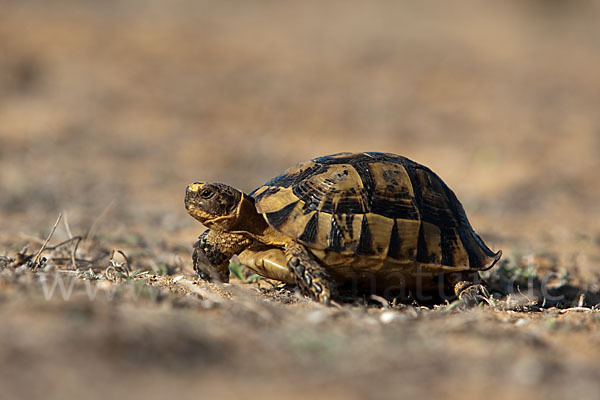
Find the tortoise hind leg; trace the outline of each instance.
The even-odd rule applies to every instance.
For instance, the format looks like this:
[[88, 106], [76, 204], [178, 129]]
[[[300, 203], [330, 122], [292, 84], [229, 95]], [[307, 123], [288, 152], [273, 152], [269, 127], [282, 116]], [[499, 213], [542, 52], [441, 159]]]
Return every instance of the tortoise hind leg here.
[[471, 307], [483, 302], [487, 302], [490, 296], [486, 283], [476, 271], [465, 272], [458, 272], [447, 274], [447, 280], [454, 290], [455, 294], [459, 299], [464, 301], [466, 306]]
[[309, 252], [306, 247], [296, 242], [292, 241], [286, 245], [285, 252], [289, 269], [303, 293], [324, 304], [329, 304], [330, 300], [336, 295], [335, 284], [325, 269]]

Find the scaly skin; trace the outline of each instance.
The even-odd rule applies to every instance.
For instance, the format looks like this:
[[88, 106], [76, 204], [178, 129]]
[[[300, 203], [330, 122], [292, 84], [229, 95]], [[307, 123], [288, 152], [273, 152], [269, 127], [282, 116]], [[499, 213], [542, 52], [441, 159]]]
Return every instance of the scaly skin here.
[[229, 282], [229, 261], [233, 255], [242, 251], [252, 243], [252, 240], [242, 235], [222, 232], [218, 232], [208, 229], [201, 234], [198, 241], [194, 244], [193, 261], [194, 268], [202, 279], [211, 280], [218, 280], [225, 282]]
[[471, 307], [483, 302], [490, 295], [486, 284], [477, 272], [458, 272], [448, 274], [446, 279], [453, 289], [457, 297], [464, 302], [467, 307]]
[[195, 182], [187, 187], [185, 198], [185, 205], [188, 213], [210, 229], [202, 233], [194, 246], [193, 260], [194, 268], [202, 279], [229, 282], [229, 261], [233, 255], [241, 253], [256, 241], [269, 245], [273, 245], [282, 248], [290, 239], [279, 233], [269, 226], [261, 215], [257, 213], [253, 199], [236, 189], [224, 184]]
[[304, 246], [294, 241], [290, 241], [286, 246], [285, 251], [289, 269], [303, 293], [324, 304], [328, 304], [336, 295], [335, 284], [323, 266], [320, 265]]

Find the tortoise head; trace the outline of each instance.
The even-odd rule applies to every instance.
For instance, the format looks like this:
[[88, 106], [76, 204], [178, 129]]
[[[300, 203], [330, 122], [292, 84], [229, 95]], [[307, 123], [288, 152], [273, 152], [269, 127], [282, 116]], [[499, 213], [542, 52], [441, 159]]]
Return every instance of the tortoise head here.
[[209, 228], [227, 231], [235, 225], [240, 217], [241, 205], [247, 196], [242, 192], [228, 185], [217, 183], [195, 182], [187, 187], [185, 198], [185, 205], [187, 210], [190, 215]]

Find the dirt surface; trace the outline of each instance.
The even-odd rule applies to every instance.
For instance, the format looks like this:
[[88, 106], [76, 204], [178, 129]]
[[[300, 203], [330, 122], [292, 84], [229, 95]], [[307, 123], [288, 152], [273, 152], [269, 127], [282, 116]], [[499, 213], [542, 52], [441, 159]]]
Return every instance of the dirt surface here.
[[[300, 2], [250, 1], [64, 0], [2, 0], [0, 6], [0, 398], [240, 398], [396, 398], [407, 396], [458, 398], [596, 398], [600, 385], [600, 204], [600, 74], [600, 5], [593, 1], [420, 2], [362, 1]], [[191, 268], [191, 244], [204, 228], [187, 215], [182, 203], [186, 185], [196, 180], [221, 180], [248, 192], [297, 162], [341, 151], [385, 151], [404, 155], [433, 168], [458, 195], [473, 225], [493, 250], [503, 249], [503, 262], [486, 275], [495, 294], [484, 307], [464, 311], [458, 302], [425, 307], [417, 304], [383, 304], [377, 299], [324, 307], [301, 297], [290, 288], [235, 280], [225, 286], [197, 281]], [[60, 219], [43, 252], [39, 253], [60, 214]]]

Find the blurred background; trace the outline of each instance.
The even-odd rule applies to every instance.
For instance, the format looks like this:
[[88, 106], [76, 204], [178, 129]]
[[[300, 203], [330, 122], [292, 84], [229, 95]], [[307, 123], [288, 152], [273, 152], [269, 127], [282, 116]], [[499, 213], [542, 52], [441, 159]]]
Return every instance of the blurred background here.
[[431, 167], [458, 193], [476, 227], [499, 241], [536, 234], [563, 235], [565, 230], [589, 235], [598, 232], [599, 194], [600, 108], [600, 5], [594, 1], [542, 0], [495, 2], [330, 1], [322, 2], [148, 0], [74, 1], [3, 0], [1, 4], [0, 45], [0, 201], [3, 232], [44, 230], [60, 210], [68, 211], [71, 224], [85, 226], [113, 201], [109, 218], [174, 231], [195, 228], [195, 222], [184, 214], [181, 197], [186, 184], [197, 179], [221, 181], [249, 191], [289, 166], [317, 156], [344, 151], [383, 151], [404, 155]]
[[186, 185], [197, 180], [222, 181], [249, 192], [291, 165], [322, 155], [346, 151], [380, 151], [400, 154], [433, 168], [458, 195], [475, 228], [493, 249], [503, 249], [506, 255], [552, 253], [561, 267], [576, 268], [592, 275], [600, 273], [600, 2], [581, 0], [446, 1], [336, 0], [328, 1], [210, 0], [0, 0], [0, 243], [4, 252], [21, 247], [28, 236], [45, 237], [60, 211], [66, 214], [74, 234], [84, 232], [101, 219], [101, 233], [138, 234], [151, 243], [166, 242], [178, 249], [189, 270], [191, 245], [202, 227], [186, 214], [182, 201]]

